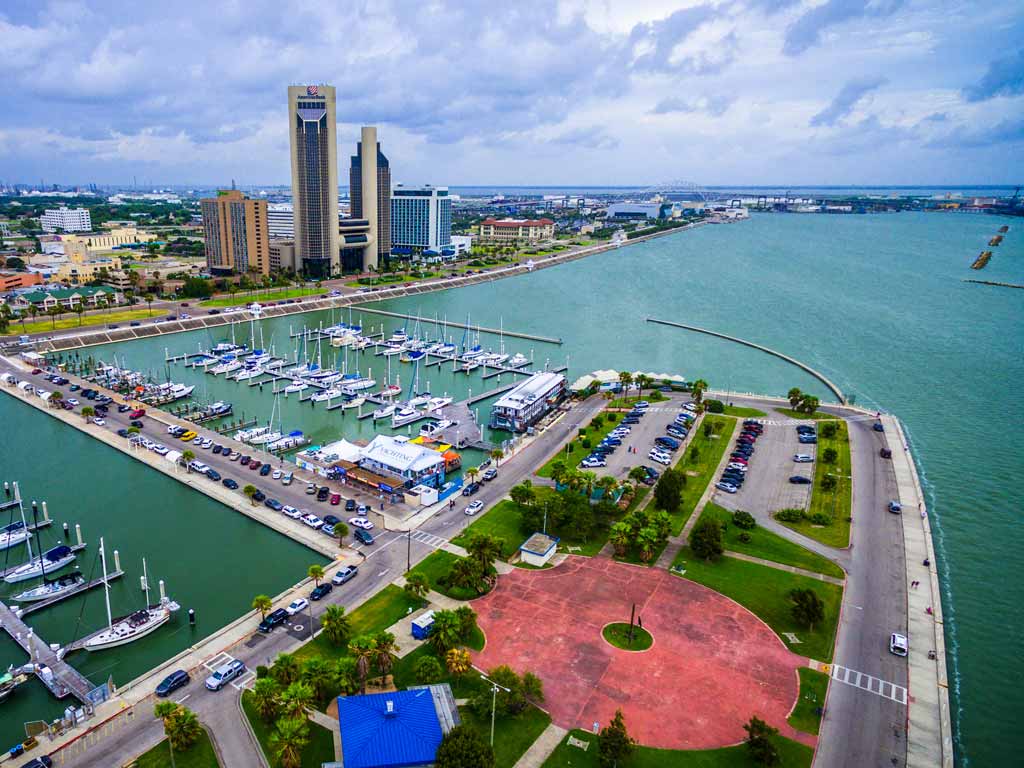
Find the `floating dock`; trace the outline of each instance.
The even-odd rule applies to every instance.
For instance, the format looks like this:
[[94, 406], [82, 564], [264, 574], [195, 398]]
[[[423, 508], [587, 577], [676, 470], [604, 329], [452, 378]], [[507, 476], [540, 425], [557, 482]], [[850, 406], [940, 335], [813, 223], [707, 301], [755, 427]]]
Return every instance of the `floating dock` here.
[[[13, 609], [23, 617], [37, 611], [58, 603], [68, 598], [85, 592], [103, 585], [104, 581], [102, 576], [92, 580], [84, 582], [76, 587], [47, 599], [28, 603], [24, 607]], [[125, 574], [118, 566], [113, 572], [108, 573], [107, 582], [118, 579]], [[115, 561], [117, 556], [115, 551]]]

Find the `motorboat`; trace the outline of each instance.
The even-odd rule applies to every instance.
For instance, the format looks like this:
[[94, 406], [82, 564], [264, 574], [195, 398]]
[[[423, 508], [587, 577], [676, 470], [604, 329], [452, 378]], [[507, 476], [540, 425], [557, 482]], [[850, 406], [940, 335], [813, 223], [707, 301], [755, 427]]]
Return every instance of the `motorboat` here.
[[292, 383], [285, 387], [283, 391], [287, 394], [300, 392], [310, 387], [308, 383], [299, 379], [294, 379]]
[[344, 396], [343, 395], [340, 389], [330, 388], [312, 395], [310, 399], [315, 402], [328, 401], [337, 398]]
[[194, 390], [196, 386], [168, 382], [157, 387], [157, 398], [165, 403], [179, 400], [190, 396]]
[[45, 580], [43, 584], [15, 595], [11, 599], [20, 602], [36, 602], [77, 590], [80, 586], [86, 583], [86, 578], [81, 572], [76, 571], [53, 580]]
[[371, 389], [376, 386], [376, 381], [369, 378], [361, 378], [346, 384], [342, 387], [342, 392], [347, 395], [352, 395]]
[[42, 553], [41, 556], [12, 569], [3, 578], [8, 583], [15, 583], [38, 577], [47, 573], [51, 573], [63, 568], [75, 561], [76, 555], [71, 547], [62, 544], [54, 547]]
[[307, 444], [308, 440], [301, 431], [294, 431], [266, 445], [266, 450], [274, 452], [287, 450]]
[[265, 374], [265, 371], [261, 368], [256, 367], [252, 368], [248, 368], [236, 374], [233, 378], [236, 381], [244, 381], [256, 378]]
[[275, 441], [283, 437], [282, 433], [279, 431], [269, 431], [252, 438], [247, 442], [252, 445], [264, 445]]
[[217, 344], [209, 351], [213, 354], [219, 356], [247, 350], [245, 346], [225, 341]]
[[408, 406], [404, 406], [393, 412], [391, 423], [392, 428], [397, 428], [410, 423], [422, 417], [423, 413], [419, 410]]
[[391, 356], [401, 354], [404, 350], [399, 346], [395, 346], [387, 345], [381, 350], [380, 354], [387, 356]]
[[232, 412], [233, 404], [221, 401], [217, 401], [208, 406], [203, 413], [211, 417], [220, 417], [228, 415]]
[[508, 367], [519, 367], [529, 362], [529, 360], [526, 356], [521, 353], [517, 353], [511, 357], [508, 362]]
[[407, 341], [409, 337], [407, 333], [404, 328], [398, 330], [393, 333], [391, 337], [387, 339], [387, 343], [401, 344]]
[[343, 347], [352, 345], [356, 341], [356, 336], [350, 332], [344, 332], [331, 337], [331, 346], [336, 347]]
[[509, 354], [499, 353], [495, 353], [486, 356], [486, 364], [492, 366], [497, 366], [506, 362], [509, 358]]
[[270, 425], [266, 426], [259, 426], [241, 430], [235, 434], [235, 439], [247, 443], [252, 441], [253, 439], [270, 432]]
[[397, 407], [395, 404], [389, 404], [374, 410], [372, 417], [374, 421], [389, 417], [393, 415]]
[[475, 360], [469, 360], [462, 363], [461, 368], [462, 371], [467, 373], [480, 367], [480, 363]]
[[431, 394], [428, 392], [424, 392], [413, 397], [408, 401], [407, 405], [411, 407], [425, 406], [431, 401]]
[[18, 520], [0, 529], [0, 550], [4, 550], [20, 544], [30, 539], [32, 534], [28, 529], [23, 521]]
[[14, 691], [17, 686], [29, 679], [28, 674], [24, 669], [12, 669], [0, 675], [0, 702], [5, 701]]
[[426, 410], [431, 411], [437, 411], [452, 403], [454, 398], [448, 397], [431, 397], [426, 404]]
[[366, 397], [358, 396], [343, 403], [342, 409], [348, 409], [357, 408], [362, 405], [366, 402]]
[[444, 419], [436, 421], [432, 421], [425, 425], [420, 430], [420, 436], [429, 439], [437, 439], [445, 429], [454, 425], [453, 420]]
[[[85, 650], [92, 652], [124, 645], [146, 636], [170, 620], [172, 612], [178, 610], [180, 606], [162, 594], [159, 603], [152, 605], [148, 604], [149, 593], [148, 578], [144, 571], [143, 581], [146, 590], [147, 606], [128, 615], [113, 619], [110, 612], [109, 583], [106, 577], [106, 562], [102, 552], [101, 540], [101, 553], [108, 620], [108, 628], [90, 636], [82, 646]], [[163, 590], [161, 582], [161, 594]]]

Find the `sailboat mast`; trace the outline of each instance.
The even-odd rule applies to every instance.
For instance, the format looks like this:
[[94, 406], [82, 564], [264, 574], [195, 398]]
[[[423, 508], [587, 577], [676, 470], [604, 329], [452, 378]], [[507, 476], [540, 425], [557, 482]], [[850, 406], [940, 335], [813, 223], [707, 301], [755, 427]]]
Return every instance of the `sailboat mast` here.
[[101, 536], [99, 549], [102, 569], [106, 607], [106, 611], [108, 616], [108, 627], [112, 630], [112, 618], [109, 594], [109, 583], [108, 583], [104, 544], [104, 540]]
[[33, 558], [31, 543], [31, 532], [28, 527], [24, 512], [23, 504], [20, 495], [20, 489], [17, 483], [14, 483], [14, 487], [23, 526], [23, 528], [26, 532], [26, 540], [29, 556], [29, 563]]
[[148, 575], [146, 561], [145, 557], [143, 557], [143, 580], [146, 597], [146, 607], [148, 608], [150, 604]]

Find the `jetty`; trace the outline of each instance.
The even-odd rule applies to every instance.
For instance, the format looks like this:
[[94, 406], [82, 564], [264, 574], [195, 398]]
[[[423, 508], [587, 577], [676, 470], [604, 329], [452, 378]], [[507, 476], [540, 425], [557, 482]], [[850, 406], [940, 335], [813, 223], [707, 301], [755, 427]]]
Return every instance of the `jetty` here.
[[646, 322], [679, 328], [712, 336], [730, 341], [761, 351], [790, 363], [804, 371], [820, 381], [836, 396], [841, 404], [847, 404], [847, 399], [841, 390], [823, 374], [804, 363], [783, 353], [753, 342], [715, 331], [672, 321], [663, 320], [647, 317]]

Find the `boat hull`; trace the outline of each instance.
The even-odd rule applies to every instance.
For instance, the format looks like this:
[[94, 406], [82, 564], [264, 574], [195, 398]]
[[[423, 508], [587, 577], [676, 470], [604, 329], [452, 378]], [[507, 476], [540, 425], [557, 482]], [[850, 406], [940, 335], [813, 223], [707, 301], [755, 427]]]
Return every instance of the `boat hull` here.
[[87, 651], [94, 652], [116, 647], [133, 642], [148, 635], [170, 620], [171, 614], [169, 610], [164, 609], [161, 617], [150, 621], [144, 626], [123, 636], [116, 636], [106, 633], [86, 642], [83, 647]]

